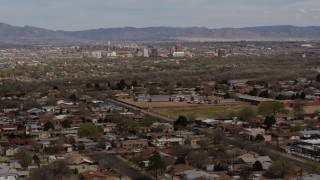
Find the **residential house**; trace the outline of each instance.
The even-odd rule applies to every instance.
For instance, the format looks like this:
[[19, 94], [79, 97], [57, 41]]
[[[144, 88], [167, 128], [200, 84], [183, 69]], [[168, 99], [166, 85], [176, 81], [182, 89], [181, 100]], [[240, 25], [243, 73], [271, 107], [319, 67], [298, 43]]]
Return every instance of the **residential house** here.
[[138, 139], [134, 140], [126, 140], [122, 141], [115, 146], [118, 148], [122, 148], [128, 150], [140, 149], [143, 148], [148, 147], [148, 143], [147, 139]]
[[82, 163], [83, 164], [76, 164], [67, 166], [69, 167], [69, 169], [73, 170], [74, 173], [80, 174], [84, 172], [91, 171], [95, 171], [95, 172], [99, 170], [99, 166], [97, 165], [90, 164], [86, 164]]
[[191, 169], [191, 167], [185, 164], [175, 164], [177, 165], [172, 165], [170, 169], [170, 174], [176, 176], [180, 176], [183, 172]]
[[299, 180], [319, 180], [320, 179], [320, 175], [316, 174], [310, 174], [306, 175], [300, 178]]
[[0, 180], [16, 180], [19, 176], [17, 170], [9, 168], [10, 167], [5, 167], [7, 168], [0, 168]]
[[27, 109], [27, 113], [28, 115], [39, 116], [46, 113], [44, 112], [46, 111], [37, 108], [33, 108], [28, 110]]
[[216, 127], [217, 125], [223, 123], [219, 120], [209, 119], [204, 119], [206, 120], [202, 120], [202, 123], [208, 127]]
[[104, 134], [106, 134], [112, 132], [117, 128], [117, 124], [113, 123], [105, 123], [107, 124], [103, 124], [105, 125], [101, 127], [102, 130]]
[[189, 137], [194, 135], [194, 133], [190, 131], [179, 130], [177, 131], [171, 132], [170, 134], [176, 137], [187, 139]]
[[198, 170], [187, 170], [182, 172], [182, 180], [195, 180], [199, 179], [212, 180], [219, 178], [220, 176], [216, 174], [210, 174], [204, 171]]
[[10, 148], [5, 151], [5, 155], [8, 156], [12, 157], [18, 152], [19, 148]]
[[272, 162], [271, 158], [268, 156], [251, 157], [241, 156], [240, 157], [239, 155], [238, 160], [239, 158], [238, 163], [242, 164], [240, 163], [242, 163], [246, 164], [248, 167], [252, 167], [255, 162], [258, 161], [262, 164], [263, 169], [266, 170], [268, 169]]
[[259, 128], [246, 128], [243, 134], [247, 139], [251, 140], [255, 140], [258, 135], [262, 135], [264, 137], [264, 141], [267, 142], [271, 141], [271, 135], [266, 135], [265, 133], [265, 129]]
[[97, 171], [88, 171], [80, 173], [80, 180], [112, 180], [114, 179], [110, 177], [106, 174], [108, 173]]
[[4, 134], [12, 134], [10, 133], [14, 132], [18, 130], [18, 126], [4, 125], [2, 126], [0, 126], [0, 131]]
[[270, 133], [271, 135], [272, 141], [274, 141], [278, 143], [291, 143], [296, 141], [300, 139], [300, 137], [298, 133], [296, 132], [272, 132]]
[[42, 130], [44, 128], [41, 126], [39, 126], [35, 124], [30, 124], [26, 125], [26, 133], [33, 132], [38, 132]]
[[320, 130], [308, 130], [304, 131], [299, 131], [298, 133], [301, 139], [307, 139], [312, 138], [312, 139], [316, 138], [320, 138]]
[[41, 131], [37, 132], [31, 132], [27, 134], [30, 134], [32, 138], [43, 140], [51, 138], [51, 132], [47, 131]]
[[190, 143], [192, 148], [198, 148], [201, 146], [199, 145], [201, 140], [206, 136], [203, 135], [197, 135], [189, 137]]
[[164, 147], [179, 145], [185, 144], [184, 143], [184, 139], [182, 138], [159, 138], [161, 139], [156, 139], [155, 143], [157, 146]]
[[42, 110], [48, 113], [58, 113], [60, 111], [60, 107], [56, 106], [44, 106], [43, 105]]
[[152, 128], [159, 128], [159, 127], [163, 129], [162, 131], [165, 132], [170, 133], [174, 131], [174, 128], [172, 124], [167, 123], [163, 123], [155, 122], [157, 123], [153, 123], [151, 127]]
[[2, 179], [4, 180], [8, 180], [20, 178], [24, 178], [29, 176], [29, 171], [27, 170], [22, 170], [21, 164], [20, 164], [17, 162], [13, 162], [9, 163], [1, 163], [0, 166], [0, 180]]
[[221, 123], [223, 124], [219, 124], [218, 127], [219, 127], [223, 130], [232, 134], [239, 134], [243, 133], [244, 129], [242, 126], [235, 124], [225, 123]]

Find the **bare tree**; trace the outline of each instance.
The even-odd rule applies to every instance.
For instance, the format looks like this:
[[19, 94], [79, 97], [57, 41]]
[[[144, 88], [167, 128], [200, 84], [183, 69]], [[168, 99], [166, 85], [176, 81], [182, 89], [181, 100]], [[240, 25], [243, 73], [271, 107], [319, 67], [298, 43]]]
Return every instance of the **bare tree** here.
[[292, 106], [293, 110], [293, 113], [296, 118], [299, 118], [303, 115], [304, 111], [303, 109], [304, 103], [300, 100], [299, 99], [294, 101]]
[[225, 136], [225, 132], [223, 130], [219, 129], [214, 129], [211, 133], [213, 141], [215, 144], [220, 144], [223, 140], [223, 139]]
[[69, 179], [70, 175], [71, 175], [71, 171], [68, 167], [68, 163], [67, 165], [66, 161], [60, 160], [58, 160], [47, 166], [44, 166], [40, 168], [35, 170], [31, 173], [30, 180], [55, 180], [59, 179], [61, 180], [65, 180]]
[[29, 166], [32, 162], [32, 154], [26, 150], [22, 149], [20, 149], [16, 155], [15, 155], [18, 160], [18, 161], [21, 165], [21, 166], [25, 168]]
[[208, 159], [209, 156], [207, 152], [202, 150], [196, 150], [198, 151], [194, 151], [189, 154], [187, 158], [188, 162], [193, 165], [201, 169], [206, 167], [205, 166], [207, 165]]

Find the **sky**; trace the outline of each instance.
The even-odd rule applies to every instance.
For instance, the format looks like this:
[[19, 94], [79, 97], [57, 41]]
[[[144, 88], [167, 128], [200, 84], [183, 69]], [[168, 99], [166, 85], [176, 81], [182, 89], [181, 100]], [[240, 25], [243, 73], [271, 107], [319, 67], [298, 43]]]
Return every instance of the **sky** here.
[[100, 28], [125, 27], [144, 27], [161, 26], [184, 27], [206, 27], [211, 28], [234, 27], [245, 27], [254, 26], [277, 25], [316, 26], [320, 25], [320, 0], [0, 0], [0, 22], [18, 26], [24, 26], [26, 25], [40, 27], [53, 30], [82, 30]]

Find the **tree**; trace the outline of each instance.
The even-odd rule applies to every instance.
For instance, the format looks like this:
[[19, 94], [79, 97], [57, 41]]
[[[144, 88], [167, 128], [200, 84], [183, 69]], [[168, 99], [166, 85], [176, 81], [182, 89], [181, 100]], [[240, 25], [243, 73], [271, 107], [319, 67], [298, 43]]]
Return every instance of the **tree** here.
[[208, 162], [208, 158], [209, 156], [207, 152], [202, 150], [196, 150], [198, 151], [193, 151], [189, 154], [187, 158], [188, 162], [194, 166], [201, 169], [206, 167], [204, 166], [206, 166]]
[[70, 128], [72, 123], [72, 121], [67, 119], [63, 120], [61, 124], [63, 128]]
[[225, 92], [227, 93], [223, 96], [224, 98], [225, 99], [229, 99], [230, 97], [230, 96], [229, 92]]
[[100, 85], [99, 83], [96, 83], [95, 86], [94, 86], [97, 91], [100, 91], [101, 90]]
[[265, 116], [276, 115], [278, 113], [286, 112], [285, 111], [284, 105], [280, 102], [275, 101], [267, 104], [262, 104], [258, 109], [258, 113]]
[[292, 107], [293, 109], [293, 113], [296, 118], [301, 118], [302, 114], [303, 116], [304, 111], [303, 107], [304, 105], [304, 103], [300, 100], [295, 100], [293, 103]]
[[175, 164], [185, 164], [186, 162], [185, 157], [181, 156], [178, 156], [175, 162]]
[[82, 123], [80, 126], [79, 130], [78, 131], [78, 135], [82, 137], [88, 137], [92, 138], [97, 136], [98, 134], [98, 128], [92, 123]]
[[133, 80], [132, 82], [131, 80], [131, 86], [136, 87], [138, 86], [138, 84], [137, 80]]
[[268, 91], [266, 90], [267, 91], [262, 91], [259, 95], [259, 97], [270, 98], [270, 95]]
[[119, 83], [117, 83], [117, 88], [118, 90], [122, 90], [126, 88], [127, 85], [124, 79], [121, 79]]
[[159, 90], [158, 87], [154, 86], [156, 85], [152, 85], [148, 87], [147, 93], [150, 95], [158, 95], [159, 94]]
[[297, 123], [294, 124], [294, 125], [290, 127], [290, 131], [292, 132], [296, 132], [301, 131], [305, 128], [301, 125], [303, 124]]
[[71, 171], [68, 167], [68, 165], [66, 161], [60, 160], [58, 160], [54, 162], [46, 166], [44, 166], [40, 167], [42, 168], [36, 169], [31, 173], [30, 180], [46, 180], [69, 179], [70, 175], [71, 175]]
[[122, 119], [124, 120], [120, 120], [119, 127], [121, 131], [125, 131], [129, 133], [136, 134], [139, 130], [140, 126], [139, 122], [135, 121], [131, 119]]
[[220, 144], [223, 140], [225, 136], [225, 132], [223, 130], [219, 129], [214, 129], [211, 133], [213, 141], [213, 143], [218, 144]]
[[287, 98], [281, 94], [280, 94], [275, 98], [278, 100], [285, 100]]
[[35, 154], [32, 158], [34, 161], [34, 163], [40, 165], [40, 158]]
[[75, 145], [76, 143], [76, 141], [74, 137], [73, 136], [69, 136], [68, 141], [69, 144]]
[[69, 99], [72, 101], [76, 101], [77, 100], [77, 96], [75, 94], [71, 94], [73, 95], [70, 95]]
[[257, 141], [261, 142], [265, 140], [264, 136], [260, 134], [258, 134], [255, 139], [255, 141]]
[[256, 161], [253, 165], [253, 170], [256, 171], [261, 171], [263, 169], [262, 165], [260, 161]]
[[264, 124], [266, 128], [264, 129], [269, 130], [275, 123], [276, 125], [276, 120], [274, 116], [266, 116], [265, 119]]
[[89, 81], [86, 85], [87, 90], [88, 89], [92, 88], [92, 85]]
[[320, 75], [319, 73], [316, 77], [316, 82], [320, 82]]
[[150, 157], [149, 159], [149, 163], [147, 169], [148, 171], [152, 171], [156, 173], [155, 174], [156, 179], [158, 179], [158, 174], [160, 169], [161, 172], [161, 170], [165, 170], [165, 164], [162, 159], [159, 153], [160, 152], [155, 151]]
[[52, 122], [48, 121], [44, 124], [43, 129], [45, 131], [47, 131], [51, 129], [52, 130], [56, 129], [55, 128]]
[[228, 80], [222, 80], [218, 81], [218, 84], [229, 85], [229, 84]]
[[248, 95], [255, 96], [259, 95], [257, 94], [259, 93], [257, 88], [253, 88], [249, 93]]
[[251, 121], [253, 117], [254, 118], [256, 115], [256, 113], [252, 108], [246, 107], [242, 109], [237, 113], [239, 114], [237, 114], [239, 119], [246, 121]]
[[316, 174], [320, 174], [320, 163], [315, 161], [311, 161], [311, 160], [307, 162], [306, 169], [309, 173]]
[[268, 178], [284, 178], [286, 174], [292, 173], [292, 172], [294, 169], [294, 167], [290, 161], [283, 159], [279, 159], [277, 160], [272, 162], [272, 163], [266, 172], [265, 176]]
[[21, 149], [15, 154], [15, 155], [18, 161], [21, 165], [21, 166], [25, 168], [29, 166], [32, 162], [32, 157], [31, 153], [25, 150]]
[[181, 114], [175, 122], [174, 120], [174, 126], [175, 128], [182, 127], [186, 127], [188, 123], [188, 121], [186, 117], [185, 116], [181, 116]]
[[199, 142], [200, 147], [205, 150], [205, 149], [209, 148], [209, 146], [213, 144], [212, 140], [211, 139], [207, 137], [203, 137]]
[[184, 157], [184, 158], [188, 156], [192, 150], [190, 146], [186, 145], [176, 145], [178, 146], [174, 146], [174, 155], [178, 157]]

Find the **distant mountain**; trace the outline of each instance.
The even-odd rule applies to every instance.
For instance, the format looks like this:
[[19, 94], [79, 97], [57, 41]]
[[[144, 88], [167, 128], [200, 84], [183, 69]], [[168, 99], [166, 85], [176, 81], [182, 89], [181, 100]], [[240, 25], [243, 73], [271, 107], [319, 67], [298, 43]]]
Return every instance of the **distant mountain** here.
[[301, 27], [285, 25], [279, 26], [267, 26], [255, 27], [233, 28], [210, 29], [203, 27], [177, 28], [173, 27], [159, 27], [137, 28], [132, 27], [118, 28], [104, 28], [80, 31], [59, 31], [62, 33], [82, 39], [100, 41], [161, 41], [165, 41], [178, 39], [183, 40], [193, 39], [214, 40], [277, 40], [320, 40], [320, 26]]
[[154, 27], [142, 28], [127, 27], [123, 28], [103, 28], [90, 30], [80, 31], [74, 31], [70, 32], [64, 31], [59, 31], [65, 34], [73, 36], [78, 38], [90, 40], [103, 41], [109, 40], [114, 41], [152, 41], [171, 40], [181, 36], [191, 36], [199, 37], [201, 36], [208, 37], [212, 36], [214, 30], [206, 28], [200, 27], [182, 28], [164, 27]]
[[4, 23], [0, 23], [0, 43], [3, 44], [14, 44], [18, 45], [31, 44], [52, 44], [65, 43], [81, 41], [78, 38], [61, 33], [54, 31], [41, 28], [34, 27], [28, 26], [21, 27], [9, 25]]
[[167, 27], [158, 27], [136, 28], [132, 27], [118, 28], [104, 28], [79, 31], [55, 31], [29, 26], [21, 27], [0, 23], [0, 44], [49, 44], [89, 42], [123, 41], [163, 41], [186, 40], [227, 40], [277, 40], [320, 40], [320, 26], [299, 27], [287, 25], [277, 26], [264, 26], [256, 27], [234, 28], [229, 28], [211, 29], [203, 27], [189, 27], [185, 28]]
[[248, 32], [257, 33], [260, 37], [267, 38], [289, 38], [287, 39], [294, 38], [313, 39], [320, 39], [320, 27], [318, 26], [299, 27], [295, 26], [287, 25], [283, 25], [279, 26], [264, 26], [240, 28], [240, 29]]

